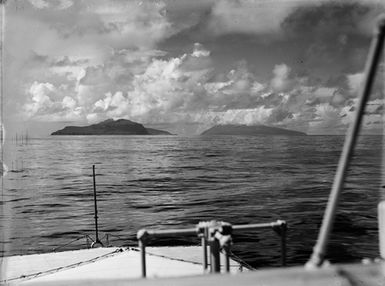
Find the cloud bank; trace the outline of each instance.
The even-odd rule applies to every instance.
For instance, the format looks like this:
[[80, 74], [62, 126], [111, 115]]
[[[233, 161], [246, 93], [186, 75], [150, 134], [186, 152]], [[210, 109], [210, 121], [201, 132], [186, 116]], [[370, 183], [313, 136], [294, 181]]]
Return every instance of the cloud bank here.
[[[311, 133], [342, 133], [350, 121], [363, 76], [362, 70], [374, 19], [385, 7], [383, 1], [298, 1], [284, 0], [272, 2], [260, 0], [178, 2], [168, 1], [110, 1], [28, 0], [20, 10], [14, 2], [8, 2], [5, 51], [6, 87], [5, 109], [9, 111], [7, 119], [21, 118], [27, 121], [92, 123], [109, 118], [126, 118], [146, 124], [162, 124], [170, 126], [191, 125], [199, 126], [196, 132], [215, 124], [264, 124], [284, 127]], [[381, 86], [377, 84], [367, 112], [366, 125], [377, 128], [383, 102]]]
[[[148, 124], [166, 123], [170, 124], [195, 123], [205, 127], [215, 124], [264, 124], [281, 126], [306, 131], [321, 132], [332, 129], [337, 133], [348, 125], [355, 102], [354, 98], [362, 80], [362, 74], [353, 74], [345, 76], [349, 89], [341, 90], [335, 87], [326, 87], [311, 83], [308, 78], [293, 75], [289, 66], [285, 63], [277, 64], [271, 72], [271, 79], [266, 82], [259, 82], [254, 74], [250, 72], [245, 62], [238, 62], [235, 68], [222, 75], [221, 80], [215, 80], [215, 71], [210, 58], [210, 52], [199, 43], [195, 43], [191, 53], [168, 59], [152, 59], [145, 68], [128, 79], [129, 84], [119, 86], [124, 88], [116, 90], [122, 75], [118, 72], [110, 72], [108, 68], [119, 69], [117, 63], [110, 67], [100, 66], [84, 69], [74, 86], [75, 92], [69, 97], [68, 86], [57, 86], [47, 82], [34, 82], [29, 89], [29, 100], [24, 106], [25, 117], [43, 120], [83, 120], [91, 123], [111, 118], [125, 118]], [[376, 107], [381, 105], [383, 101], [375, 100], [370, 103]]]

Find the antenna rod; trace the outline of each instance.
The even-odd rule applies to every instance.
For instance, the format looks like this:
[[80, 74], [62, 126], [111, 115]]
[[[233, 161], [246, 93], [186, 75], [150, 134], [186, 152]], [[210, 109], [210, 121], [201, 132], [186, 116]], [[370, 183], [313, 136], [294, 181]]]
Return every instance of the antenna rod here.
[[336, 174], [334, 180], [327, 207], [324, 215], [322, 224], [315, 247], [314, 246], [312, 255], [306, 266], [310, 268], [321, 266], [324, 260], [327, 246], [333, 225], [339, 199], [341, 193], [343, 188], [346, 175], [357, 138], [359, 134], [360, 127], [366, 104], [369, 98], [374, 81], [382, 50], [384, 45], [385, 33], [385, 18], [383, 15], [379, 20], [376, 34], [373, 38], [368, 57], [365, 69], [365, 79], [357, 105], [357, 109], [355, 114], [353, 123], [347, 134]]
[[93, 165], [93, 181], [94, 199], [94, 212], [95, 224], [96, 236], [96, 240], [95, 242], [99, 243], [98, 230], [98, 214], [97, 207], [96, 190], [95, 173], [95, 165]]

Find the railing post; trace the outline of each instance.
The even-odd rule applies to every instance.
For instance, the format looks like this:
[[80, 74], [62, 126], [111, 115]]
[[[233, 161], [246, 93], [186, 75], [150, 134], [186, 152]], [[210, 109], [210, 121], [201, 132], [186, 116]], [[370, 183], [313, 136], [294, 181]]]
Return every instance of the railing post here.
[[232, 243], [232, 236], [231, 238], [232, 230], [232, 225], [228, 223], [222, 222], [221, 225], [219, 232], [216, 233], [216, 236], [219, 242], [221, 247], [224, 251], [225, 257], [225, 270], [228, 274], [230, 271], [230, 251]]
[[230, 271], [230, 255], [229, 246], [227, 246], [223, 248], [225, 253], [225, 270], [228, 274]]
[[282, 220], [277, 220], [273, 225], [273, 229], [280, 237], [281, 241], [281, 264], [282, 266], [286, 266], [286, 237], [287, 225], [286, 221]]
[[202, 239], [203, 255], [203, 264], [204, 270], [207, 270], [208, 266], [208, 260], [207, 255], [208, 257], [207, 250], [207, 242], [208, 230], [206, 226], [204, 230], [204, 235]]
[[220, 223], [216, 221], [209, 221], [211, 222], [207, 222], [208, 241], [210, 249], [210, 272], [213, 273], [219, 273], [220, 271], [220, 245], [219, 241], [216, 237], [216, 235], [220, 226]]
[[145, 244], [141, 241], [139, 241], [139, 244], [141, 256], [141, 261], [142, 277], [145, 278], [146, 278], [146, 259]]
[[210, 234], [209, 242], [210, 250], [210, 262], [211, 266], [210, 271], [212, 273], [219, 273], [220, 271], [220, 247], [218, 239], [215, 238], [215, 234], [216, 230], [212, 230], [215, 232]]
[[286, 237], [287, 225], [285, 221], [281, 226], [281, 260], [282, 266], [286, 266]]
[[207, 222], [200, 222], [198, 225], [198, 234], [201, 239], [201, 243], [203, 252], [203, 268], [204, 272], [207, 270], [208, 266], [207, 251], [207, 247], [208, 231]]
[[145, 278], [146, 278], [146, 252], [145, 248], [147, 243], [148, 237], [148, 232], [145, 230], [143, 229], [138, 231], [137, 236], [139, 242], [139, 246], [141, 255], [141, 261], [142, 277]]

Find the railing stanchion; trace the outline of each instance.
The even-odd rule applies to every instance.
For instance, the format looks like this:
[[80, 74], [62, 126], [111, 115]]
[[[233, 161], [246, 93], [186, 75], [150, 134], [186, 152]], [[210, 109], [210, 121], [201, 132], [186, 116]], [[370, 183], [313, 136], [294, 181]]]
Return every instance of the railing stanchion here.
[[204, 227], [203, 231], [204, 231], [202, 235], [201, 240], [203, 251], [203, 267], [204, 271], [206, 271], [208, 267], [207, 250], [207, 237], [208, 231], [207, 227]]
[[222, 222], [218, 232], [216, 233], [216, 237], [218, 240], [220, 244], [221, 249], [224, 251], [225, 259], [225, 270], [228, 274], [230, 271], [230, 251], [232, 243], [232, 233], [233, 227], [232, 225], [228, 223]]
[[283, 223], [281, 226], [281, 260], [282, 266], [286, 266], [286, 235], [287, 227], [286, 223]]
[[270, 225], [272, 226], [272, 227], [275, 232], [280, 236], [281, 254], [281, 264], [282, 266], [286, 266], [286, 235], [287, 225], [286, 221], [282, 220], [278, 220]]
[[230, 271], [230, 251], [229, 246], [227, 246], [222, 249], [224, 249], [225, 259], [225, 270], [228, 274]]
[[219, 273], [220, 271], [220, 247], [218, 239], [217, 240], [214, 236], [214, 234], [210, 234], [209, 244], [210, 246], [210, 262], [211, 266], [210, 271], [212, 273]]
[[141, 256], [141, 261], [142, 277], [145, 278], [146, 278], [146, 252], [145, 248], [147, 243], [148, 236], [148, 232], [145, 230], [140, 230], [137, 234], [138, 242], [139, 240], [139, 245]]
[[142, 273], [142, 277], [145, 278], [146, 276], [146, 259], [145, 244], [141, 241], [139, 241], [140, 250], [141, 254], [141, 263]]

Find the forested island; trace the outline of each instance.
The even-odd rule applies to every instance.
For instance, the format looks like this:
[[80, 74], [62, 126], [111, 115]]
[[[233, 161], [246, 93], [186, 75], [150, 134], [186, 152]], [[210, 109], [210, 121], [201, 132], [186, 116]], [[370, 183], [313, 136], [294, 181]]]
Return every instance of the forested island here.
[[54, 132], [50, 135], [174, 135], [167, 131], [144, 127], [142, 124], [125, 119], [119, 119], [117, 120], [109, 119], [99, 123], [86, 126], [67, 126], [60, 130]]
[[251, 136], [266, 135], [273, 135], [296, 136], [306, 136], [307, 134], [302, 132], [286, 129], [275, 127], [271, 127], [263, 125], [250, 125], [252, 126], [244, 125], [237, 125], [230, 124], [226, 125], [217, 125], [203, 132], [201, 135], [247, 135]]

